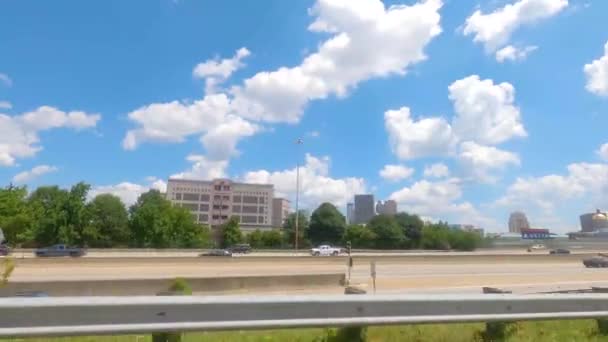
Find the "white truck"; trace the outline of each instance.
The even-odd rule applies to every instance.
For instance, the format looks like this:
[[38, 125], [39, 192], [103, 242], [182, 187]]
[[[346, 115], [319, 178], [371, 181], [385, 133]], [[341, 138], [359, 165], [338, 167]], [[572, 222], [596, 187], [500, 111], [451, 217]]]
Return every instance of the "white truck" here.
[[320, 245], [319, 247], [311, 249], [311, 255], [314, 256], [336, 256], [340, 254], [341, 250], [340, 248], [335, 248], [328, 245]]

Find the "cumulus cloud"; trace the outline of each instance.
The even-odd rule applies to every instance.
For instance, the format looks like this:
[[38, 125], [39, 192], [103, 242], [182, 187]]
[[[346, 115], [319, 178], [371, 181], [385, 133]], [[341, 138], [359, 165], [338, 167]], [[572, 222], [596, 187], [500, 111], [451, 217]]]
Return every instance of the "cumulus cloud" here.
[[450, 176], [449, 175], [449, 170], [447, 166], [445, 164], [441, 163], [436, 163], [429, 166], [426, 166], [424, 170], [424, 176], [427, 177], [441, 178]]
[[205, 89], [206, 94], [210, 94], [215, 92], [218, 85], [225, 81], [236, 71], [244, 66], [243, 59], [251, 54], [247, 48], [243, 47], [236, 51], [235, 55], [231, 58], [222, 59], [216, 58], [197, 64], [193, 70], [193, 76], [196, 78], [205, 79], [206, 88]]
[[201, 155], [189, 155], [186, 159], [193, 164], [192, 165], [189, 170], [176, 174], [172, 175], [171, 178], [193, 179], [204, 180], [209, 180], [226, 177], [226, 170], [228, 166], [228, 160], [213, 160]]
[[516, 47], [512, 45], [509, 45], [501, 49], [496, 52], [496, 60], [500, 63], [510, 60], [511, 61], [521, 61], [526, 59], [529, 54], [536, 50], [539, 47], [536, 46]]
[[0, 73], [0, 83], [3, 83], [5, 86], [10, 87], [11, 87], [13, 83], [11, 78], [6, 74], [2, 73]]
[[6, 101], [0, 101], [0, 109], [10, 109], [8, 110], [12, 109], [12, 104], [10, 102]]
[[21, 184], [26, 183], [35, 179], [45, 174], [55, 172], [58, 170], [56, 166], [43, 165], [39, 165], [34, 167], [30, 170], [24, 171], [17, 174], [11, 179], [15, 183]]
[[481, 80], [479, 76], [473, 75], [456, 81], [449, 86], [449, 97], [453, 102], [456, 115], [453, 121], [453, 127], [456, 134], [461, 140], [473, 140], [485, 144], [497, 144], [515, 137], [526, 137], [527, 133], [521, 121], [519, 108], [514, 105], [515, 89], [510, 83], [505, 82], [496, 84], [490, 79]]
[[597, 152], [598, 155], [604, 160], [608, 161], [608, 143], [604, 143], [606, 144], [601, 145]]
[[403, 165], [389, 165], [385, 165], [380, 171], [379, 174], [383, 179], [394, 182], [406, 179], [412, 176], [414, 169]]
[[402, 107], [397, 110], [389, 110], [384, 113], [385, 127], [389, 136], [389, 142], [394, 154], [401, 159], [408, 159], [434, 155], [446, 155], [450, 154], [454, 147], [457, 140], [449, 123], [444, 118], [421, 118], [417, 120], [412, 119], [409, 107]]
[[43, 148], [39, 145], [39, 141], [38, 132], [58, 128], [69, 128], [77, 130], [94, 127], [100, 119], [100, 114], [89, 114], [79, 111], [64, 112], [58, 109], [48, 106], [42, 106], [35, 110], [16, 116], [11, 116], [0, 114], [0, 165], [7, 166], [14, 165], [18, 158], [31, 157]]
[[[355, 177], [333, 178], [329, 175], [330, 158], [326, 156], [322, 157], [316, 157], [306, 153], [306, 161], [304, 165], [300, 167], [300, 208], [313, 209], [323, 202], [330, 202], [340, 208], [344, 207], [346, 203], [351, 201], [355, 194], [361, 193], [365, 193], [366, 187], [364, 179]], [[296, 168], [279, 171], [274, 171], [260, 170], [248, 172], [242, 177], [242, 181], [261, 184], [274, 184], [275, 190], [275, 196], [290, 198], [294, 204], [296, 189]]]
[[473, 176], [478, 180], [488, 182], [492, 182], [496, 180], [490, 173], [490, 171], [503, 169], [510, 165], [520, 165], [520, 159], [515, 153], [504, 151], [492, 146], [484, 146], [471, 141], [461, 143], [458, 158], [466, 173]]
[[587, 78], [586, 89], [590, 92], [596, 95], [601, 96], [608, 96], [608, 41], [604, 47], [604, 55], [588, 64], [584, 65], [584, 71]]
[[120, 198], [122, 202], [129, 206], [135, 203], [140, 195], [152, 189], [158, 190], [164, 193], [167, 186], [166, 182], [155, 177], [149, 177], [148, 180], [149, 184], [139, 184], [128, 182], [123, 182], [112, 185], [108, 185], [94, 186], [88, 194], [89, 201], [100, 194], [111, 194]]
[[466, 20], [463, 31], [464, 35], [473, 35], [473, 42], [483, 43], [487, 52], [493, 52], [508, 43], [513, 33], [522, 26], [533, 24], [537, 22], [551, 17], [557, 14], [568, 6], [568, 0], [519, 0], [499, 8], [489, 13], [483, 13], [478, 9]]

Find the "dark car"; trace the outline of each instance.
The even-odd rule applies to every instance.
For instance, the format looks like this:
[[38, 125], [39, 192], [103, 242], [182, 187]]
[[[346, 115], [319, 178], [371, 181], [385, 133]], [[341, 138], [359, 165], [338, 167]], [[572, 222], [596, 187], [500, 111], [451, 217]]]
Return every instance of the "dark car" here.
[[10, 248], [9, 246], [4, 244], [0, 244], [0, 256], [6, 256], [10, 254], [11, 252]]
[[238, 244], [236, 245], [232, 246], [228, 249], [233, 253], [238, 254], [246, 254], [251, 252], [252, 250], [251, 246], [248, 244]]
[[73, 247], [69, 247], [63, 244], [60, 244], [49, 247], [36, 249], [34, 253], [38, 257], [63, 257], [67, 256], [74, 257], [78, 257], [82, 256], [86, 254], [86, 250], [81, 248]]
[[222, 249], [215, 249], [217, 250], [212, 250], [208, 252], [202, 254], [199, 256], [219, 256], [230, 257], [232, 256], [232, 252], [228, 250]]
[[549, 253], [552, 254], [570, 254], [570, 250], [566, 249], [558, 248], [560, 249], [555, 249], [550, 251]]
[[602, 256], [595, 256], [593, 257], [587, 258], [583, 260], [584, 267], [591, 268], [608, 267], [608, 257]]

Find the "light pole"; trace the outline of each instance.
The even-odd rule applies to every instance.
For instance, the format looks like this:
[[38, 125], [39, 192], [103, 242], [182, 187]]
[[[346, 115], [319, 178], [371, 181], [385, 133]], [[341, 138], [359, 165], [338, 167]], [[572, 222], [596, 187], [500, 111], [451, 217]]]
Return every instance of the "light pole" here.
[[[296, 170], [296, 187], [295, 210], [295, 244], [294, 242], [295, 248], [295, 252], [297, 255], [298, 249], [299, 226], [299, 211], [298, 207], [299, 203], [299, 149], [298, 151], [298, 156]], [[299, 137], [295, 142], [297, 146], [303, 144], [303, 140]]]

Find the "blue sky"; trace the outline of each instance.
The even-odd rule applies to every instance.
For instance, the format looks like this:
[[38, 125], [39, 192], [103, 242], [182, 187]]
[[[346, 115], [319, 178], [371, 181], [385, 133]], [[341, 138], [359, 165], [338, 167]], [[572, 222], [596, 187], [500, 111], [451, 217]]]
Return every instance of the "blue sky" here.
[[[169, 176], [205, 179], [224, 176], [245, 181], [274, 183], [278, 194], [292, 198], [295, 191], [295, 165], [302, 165], [302, 204], [309, 208], [328, 200], [343, 208], [355, 193], [372, 192], [380, 199], [395, 198], [401, 209], [435, 220], [478, 224], [492, 231], [504, 231], [510, 210], [524, 210], [532, 224], [563, 232], [577, 230], [579, 213], [608, 207], [608, 81], [608, 35], [605, 25], [608, 2], [598, 0], [420, 1], [339, 0], [295, 1], [116, 1], [58, 1], [54, 2], [14, 1], [0, 4], [0, 180], [34, 187], [47, 184], [69, 185], [82, 180], [93, 185], [93, 194], [112, 191], [129, 203], [149, 188], [163, 188]], [[305, 142], [300, 147], [292, 143], [300, 136]]]

